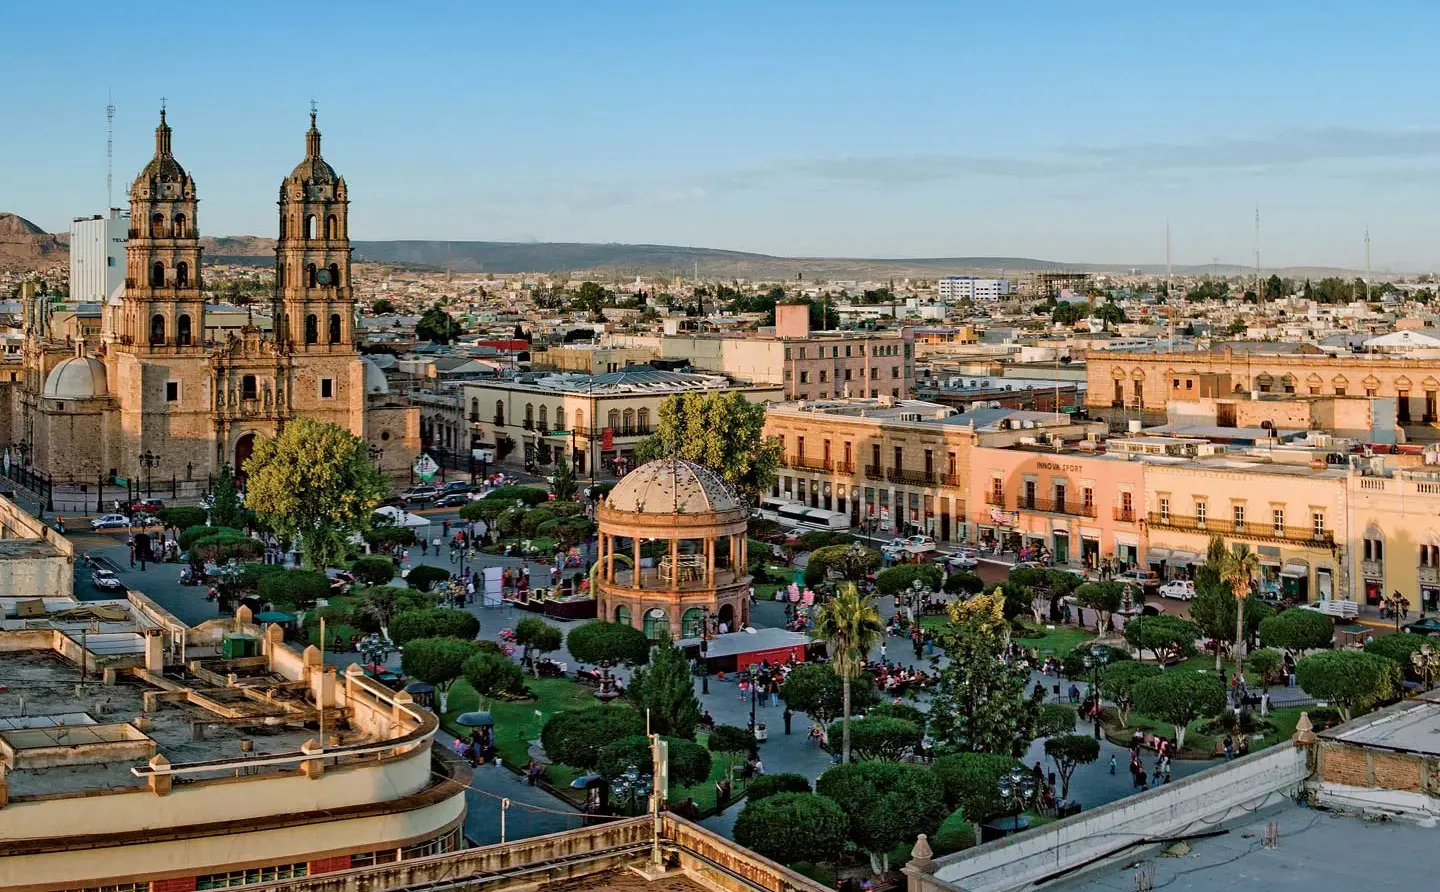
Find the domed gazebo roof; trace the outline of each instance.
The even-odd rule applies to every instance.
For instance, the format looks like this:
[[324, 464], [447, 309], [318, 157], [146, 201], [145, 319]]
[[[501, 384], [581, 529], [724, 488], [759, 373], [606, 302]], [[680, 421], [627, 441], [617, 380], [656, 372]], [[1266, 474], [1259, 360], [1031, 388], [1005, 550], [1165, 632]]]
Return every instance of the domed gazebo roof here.
[[361, 359], [364, 366], [364, 387], [366, 395], [384, 395], [390, 392], [388, 382], [382, 370], [372, 361], [368, 359]]
[[90, 357], [77, 355], [63, 360], [52, 369], [45, 382], [42, 396], [54, 399], [87, 399], [106, 396], [108, 392], [106, 370], [103, 363]]
[[704, 465], [676, 458], [664, 458], [642, 465], [622, 478], [608, 495], [605, 506], [613, 511], [637, 514], [709, 514], [733, 511], [743, 507], [743, 502], [733, 488], [715, 472]]

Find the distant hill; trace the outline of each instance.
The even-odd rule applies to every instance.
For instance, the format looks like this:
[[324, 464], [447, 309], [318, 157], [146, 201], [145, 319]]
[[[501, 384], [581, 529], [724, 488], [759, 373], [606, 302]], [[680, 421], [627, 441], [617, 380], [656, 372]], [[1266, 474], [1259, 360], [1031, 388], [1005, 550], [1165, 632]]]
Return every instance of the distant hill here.
[[27, 219], [11, 213], [0, 212], [0, 269], [24, 271], [42, 271], [68, 262], [68, 239], [48, 233]]

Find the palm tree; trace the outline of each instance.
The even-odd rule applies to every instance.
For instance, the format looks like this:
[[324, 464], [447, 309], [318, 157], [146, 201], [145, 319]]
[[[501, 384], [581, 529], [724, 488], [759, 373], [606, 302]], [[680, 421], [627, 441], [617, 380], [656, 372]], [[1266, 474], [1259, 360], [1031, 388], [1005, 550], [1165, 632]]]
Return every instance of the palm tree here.
[[1245, 599], [1249, 596], [1252, 583], [1260, 571], [1258, 555], [1242, 544], [1224, 554], [1220, 560], [1219, 571], [1221, 579], [1229, 586], [1237, 602], [1235, 650], [1236, 673], [1240, 674], [1244, 639], [1244, 613]]
[[850, 740], [851, 682], [860, 676], [868, 653], [883, 640], [884, 630], [880, 615], [869, 596], [861, 595], [853, 582], [841, 587], [839, 595], [823, 605], [816, 618], [814, 637], [825, 641], [831, 655], [833, 667], [842, 680], [843, 702], [842, 735], [842, 764], [849, 763], [851, 746]]

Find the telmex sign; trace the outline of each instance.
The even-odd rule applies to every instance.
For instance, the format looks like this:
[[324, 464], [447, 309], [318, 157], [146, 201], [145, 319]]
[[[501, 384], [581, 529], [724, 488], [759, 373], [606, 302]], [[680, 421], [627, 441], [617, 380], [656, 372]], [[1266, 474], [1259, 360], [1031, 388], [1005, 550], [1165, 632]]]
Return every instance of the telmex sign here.
[[1036, 462], [1037, 469], [1067, 472], [1079, 472], [1083, 470], [1083, 466], [1078, 464], [1063, 464], [1041, 461]]

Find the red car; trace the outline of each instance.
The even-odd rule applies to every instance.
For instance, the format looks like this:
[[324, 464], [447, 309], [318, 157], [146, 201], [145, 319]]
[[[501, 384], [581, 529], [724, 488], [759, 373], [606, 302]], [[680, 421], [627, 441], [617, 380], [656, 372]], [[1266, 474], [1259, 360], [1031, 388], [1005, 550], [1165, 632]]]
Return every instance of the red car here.
[[147, 498], [131, 502], [127, 507], [129, 513], [133, 515], [138, 514], [147, 514], [154, 515], [165, 507], [162, 499], [156, 498]]

